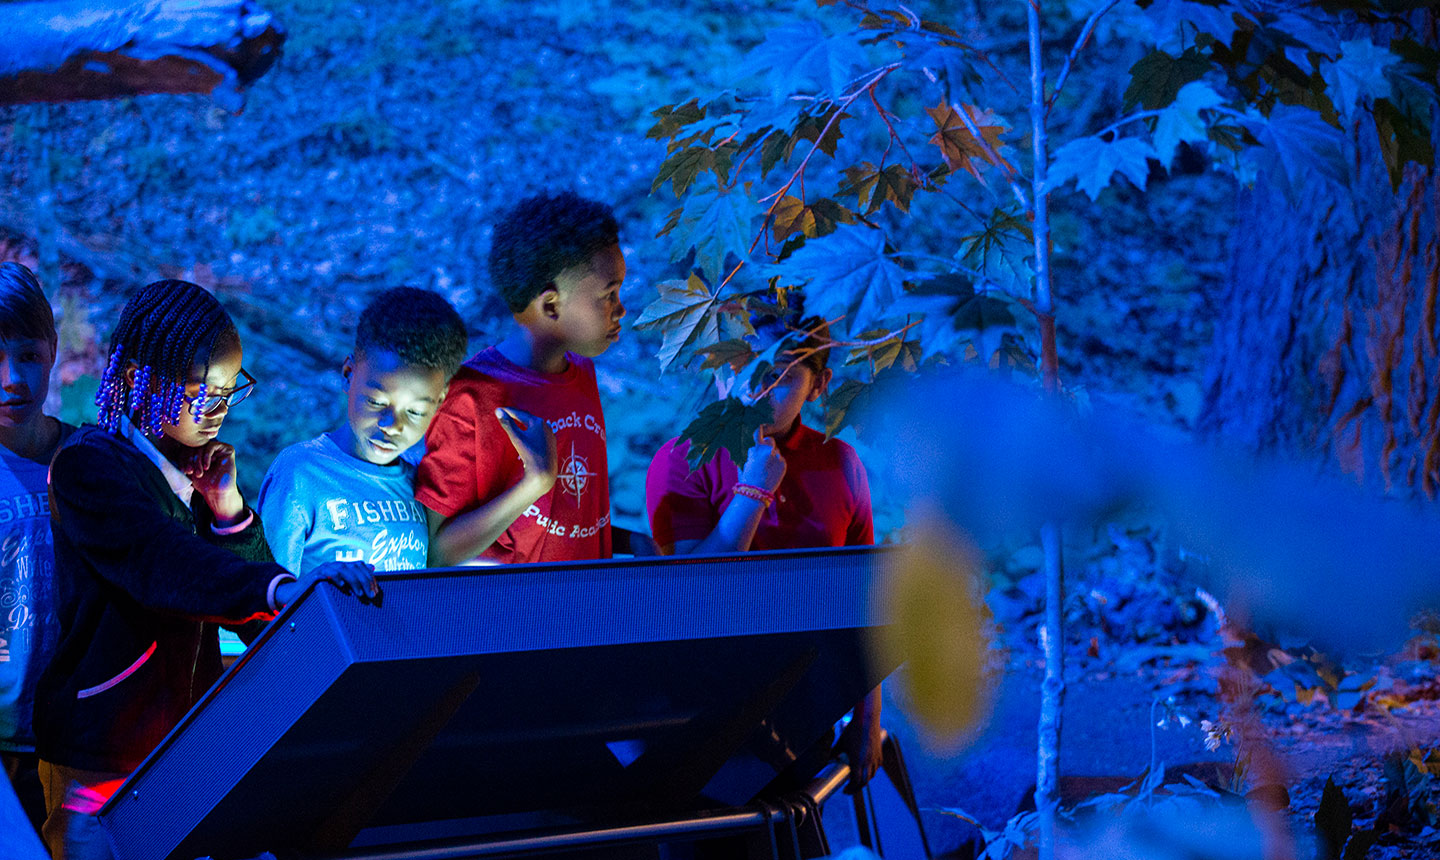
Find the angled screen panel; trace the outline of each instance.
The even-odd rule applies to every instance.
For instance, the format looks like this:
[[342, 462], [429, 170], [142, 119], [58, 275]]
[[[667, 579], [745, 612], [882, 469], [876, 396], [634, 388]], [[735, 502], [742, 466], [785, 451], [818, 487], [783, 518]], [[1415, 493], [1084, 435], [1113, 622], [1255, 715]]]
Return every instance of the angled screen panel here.
[[421, 571], [381, 576], [383, 605], [365, 605], [324, 585], [291, 605], [143, 764], [101, 814], [120, 860], [251, 856], [263, 850], [338, 851], [348, 846], [612, 820], [615, 816], [745, 803], [815, 741], [892, 667], [867, 667], [863, 647], [870, 596], [884, 550], [797, 551], [717, 557]]

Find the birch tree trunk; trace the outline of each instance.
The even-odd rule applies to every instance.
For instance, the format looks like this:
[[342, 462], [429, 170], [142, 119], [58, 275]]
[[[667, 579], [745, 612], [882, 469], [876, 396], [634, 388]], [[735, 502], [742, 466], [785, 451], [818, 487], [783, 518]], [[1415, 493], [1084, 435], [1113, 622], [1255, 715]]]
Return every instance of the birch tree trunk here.
[[[1039, 860], [1052, 860], [1055, 856], [1060, 747], [1064, 692], [1063, 575], [1059, 524], [1051, 521], [1041, 528], [1046, 594], [1042, 643], [1045, 665], [1038, 730], [1037, 773], [1035, 801], [1040, 823]], [[1031, 83], [1030, 106], [1033, 145], [1032, 226], [1034, 238], [1035, 309], [1041, 328], [1041, 373], [1044, 390], [1052, 397], [1059, 392], [1058, 361], [1051, 280], [1047, 182], [1048, 152], [1046, 81], [1041, 26], [1041, 0], [1028, 0], [1027, 17]]]

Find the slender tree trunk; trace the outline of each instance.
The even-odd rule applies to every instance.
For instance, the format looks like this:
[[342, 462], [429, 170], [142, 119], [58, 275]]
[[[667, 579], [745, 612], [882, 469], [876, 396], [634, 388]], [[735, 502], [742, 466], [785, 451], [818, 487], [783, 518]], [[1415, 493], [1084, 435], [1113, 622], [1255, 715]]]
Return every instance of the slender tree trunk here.
[[[1045, 623], [1041, 633], [1045, 664], [1038, 732], [1036, 802], [1040, 823], [1039, 855], [1042, 860], [1054, 860], [1056, 849], [1056, 814], [1059, 803], [1058, 787], [1064, 691], [1063, 579], [1060, 524], [1053, 521], [1044, 525], [1041, 532], [1046, 588]], [[1030, 106], [1033, 144], [1032, 226], [1034, 235], [1035, 307], [1041, 330], [1041, 368], [1044, 390], [1053, 396], [1058, 392], [1058, 353], [1055, 341], [1054, 307], [1051, 288], [1047, 180], [1048, 152], [1045, 81], [1040, 0], [1028, 0], [1028, 32], [1031, 86]]]

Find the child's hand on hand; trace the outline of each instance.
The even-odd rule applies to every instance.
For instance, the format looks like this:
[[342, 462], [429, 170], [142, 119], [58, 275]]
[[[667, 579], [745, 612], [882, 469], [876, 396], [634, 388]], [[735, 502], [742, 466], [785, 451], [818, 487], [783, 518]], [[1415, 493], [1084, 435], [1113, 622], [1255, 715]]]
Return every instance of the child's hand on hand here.
[[245, 506], [236, 481], [237, 469], [235, 451], [232, 445], [216, 440], [211, 440], [194, 450], [183, 470], [196, 490], [201, 494], [217, 520], [223, 524], [237, 519], [243, 514]]
[[746, 461], [739, 475], [739, 483], [758, 487], [768, 492], [773, 492], [778, 486], [786, 471], [786, 464], [773, 439], [765, 436], [757, 429], [755, 436], [755, 444], [749, 451]]
[[512, 442], [524, 468], [526, 480], [532, 482], [542, 495], [553, 487], [558, 475], [558, 449], [556, 437], [545, 421], [524, 411], [507, 407], [499, 407], [495, 413], [500, 425]]

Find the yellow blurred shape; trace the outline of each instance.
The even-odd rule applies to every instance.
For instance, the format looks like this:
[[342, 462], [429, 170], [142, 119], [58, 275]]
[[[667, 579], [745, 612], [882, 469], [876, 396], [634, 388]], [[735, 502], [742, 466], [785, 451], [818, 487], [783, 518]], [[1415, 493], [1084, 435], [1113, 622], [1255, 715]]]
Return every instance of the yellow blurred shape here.
[[980, 553], [957, 531], [936, 516], [921, 518], [912, 532], [913, 540], [890, 557], [891, 571], [882, 579], [875, 603], [889, 623], [880, 627], [872, 646], [881, 657], [906, 662], [899, 676], [909, 713], [921, 723], [937, 746], [954, 747], [988, 714], [991, 696], [986, 670], [991, 623], [988, 613], [978, 599], [978, 579], [983, 570]]

